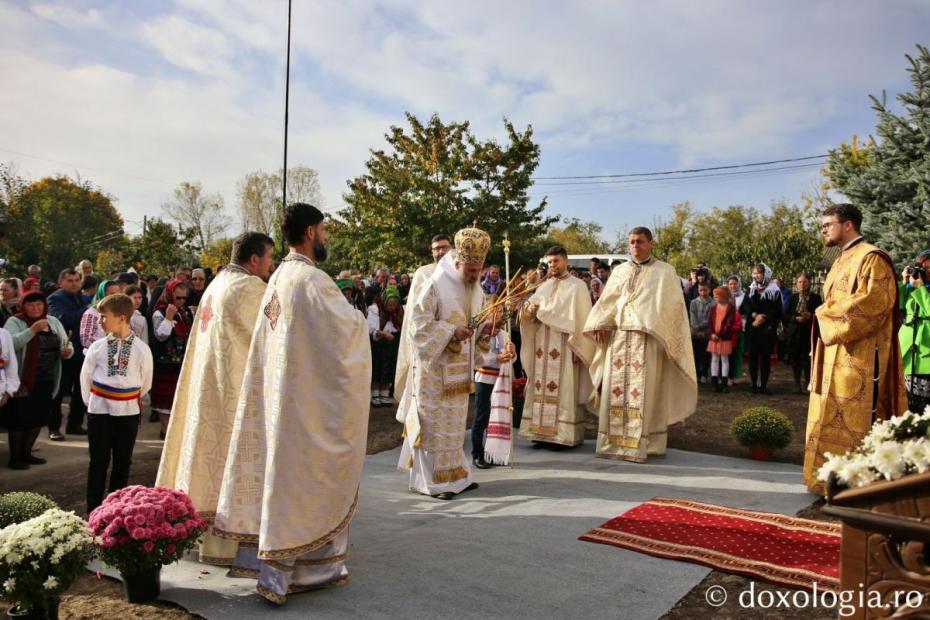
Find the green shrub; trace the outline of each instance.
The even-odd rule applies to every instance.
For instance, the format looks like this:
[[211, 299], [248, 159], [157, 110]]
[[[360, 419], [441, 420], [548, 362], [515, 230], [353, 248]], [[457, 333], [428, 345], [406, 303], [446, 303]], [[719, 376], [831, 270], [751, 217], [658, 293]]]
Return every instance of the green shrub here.
[[50, 508], [59, 508], [55, 502], [45, 496], [30, 492], [10, 492], [0, 496], [0, 529], [14, 523], [21, 523], [40, 515]]
[[793, 432], [793, 427], [790, 420], [783, 414], [769, 407], [753, 407], [744, 411], [733, 420], [730, 426], [730, 432], [741, 445], [751, 447], [756, 446], [782, 450], [790, 444]]

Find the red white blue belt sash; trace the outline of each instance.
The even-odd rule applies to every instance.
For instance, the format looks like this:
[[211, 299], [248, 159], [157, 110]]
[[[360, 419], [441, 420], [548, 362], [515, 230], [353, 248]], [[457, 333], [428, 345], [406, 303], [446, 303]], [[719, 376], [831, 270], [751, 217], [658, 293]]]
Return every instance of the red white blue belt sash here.
[[487, 376], [492, 376], [496, 377], [499, 376], [499, 369], [493, 368], [484, 367], [480, 367], [475, 371], [479, 374]]
[[97, 381], [93, 381], [91, 389], [92, 393], [105, 399], [117, 401], [130, 401], [139, 398], [141, 391], [140, 387], [119, 388], [106, 385]]

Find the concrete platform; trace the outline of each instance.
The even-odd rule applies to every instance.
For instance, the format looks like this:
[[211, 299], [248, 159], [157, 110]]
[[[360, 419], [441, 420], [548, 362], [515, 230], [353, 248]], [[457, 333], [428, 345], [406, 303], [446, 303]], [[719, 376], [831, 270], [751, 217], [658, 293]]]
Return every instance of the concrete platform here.
[[517, 466], [476, 472], [481, 488], [446, 502], [407, 492], [407, 475], [395, 469], [398, 449], [366, 458], [358, 513], [350, 528], [349, 584], [341, 588], [291, 595], [283, 608], [276, 608], [256, 595], [253, 580], [227, 578], [223, 569], [185, 561], [162, 569], [162, 597], [206, 618], [227, 620], [258, 617], [347, 619], [352, 618], [584, 618], [603, 617], [641, 619], [659, 618], [710, 572], [698, 565], [655, 558], [621, 549], [576, 540], [585, 531], [654, 496], [692, 499], [724, 505], [791, 515], [816, 499], [801, 483], [801, 467], [670, 450], [667, 458], [640, 465], [594, 458], [592, 441], [567, 452], [531, 448], [529, 443], [517, 442]]

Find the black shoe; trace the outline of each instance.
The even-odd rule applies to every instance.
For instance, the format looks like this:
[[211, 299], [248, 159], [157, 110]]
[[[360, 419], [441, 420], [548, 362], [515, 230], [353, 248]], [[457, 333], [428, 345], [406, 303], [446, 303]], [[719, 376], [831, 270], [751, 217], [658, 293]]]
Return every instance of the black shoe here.
[[73, 429], [70, 428], [66, 429], [66, 434], [69, 435], [85, 436], [88, 434], [87, 430], [81, 427]]
[[473, 482], [459, 493], [462, 493], [473, 490], [479, 488], [479, 484], [477, 482]]
[[160, 418], [158, 412], [157, 412], [153, 410], [150, 414], [149, 419], [148, 417], [149, 422], [158, 422]]
[[7, 467], [14, 470], [26, 470], [30, 469], [30, 465], [20, 462], [10, 462]]
[[728, 385], [724, 384], [723, 385], [720, 391], [723, 393], [727, 393], [727, 395], [730, 391]]
[[53, 432], [49, 432], [49, 440], [53, 441], [60, 442], [65, 440], [65, 436], [61, 433], [57, 431]]
[[444, 492], [431, 496], [435, 498], [446, 501], [450, 500], [454, 498], [456, 494], [452, 492]]
[[493, 465], [489, 463], [485, 460], [483, 456], [473, 457], [473, 463], [476, 468], [481, 469], [488, 469], [493, 467]]
[[33, 464], [38, 465], [47, 463], [46, 459], [34, 456], [31, 454], [24, 459], [25, 463], [32, 465]]
[[760, 387], [759, 392], [761, 394], [765, 394], [765, 395], [769, 394], [766, 387], [765, 386], [761, 386], [763, 387]]
[[546, 447], [547, 444], [544, 442], [533, 440], [532, 443], [531, 447], [534, 449], [540, 449]]
[[751, 388], [751, 392], [754, 394], [755, 394], [759, 393], [759, 389], [757, 385], [753, 384]]

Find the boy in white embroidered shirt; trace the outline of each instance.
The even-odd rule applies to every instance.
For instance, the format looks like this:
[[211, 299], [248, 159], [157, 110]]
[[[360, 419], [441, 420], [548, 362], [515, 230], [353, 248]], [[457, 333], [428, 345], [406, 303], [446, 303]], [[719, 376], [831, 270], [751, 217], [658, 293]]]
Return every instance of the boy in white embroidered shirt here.
[[108, 488], [110, 493], [127, 485], [133, 449], [141, 418], [141, 398], [151, 389], [153, 366], [152, 356], [148, 346], [132, 333], [130, 322], [134, 309], [132, 299], [124, 294], [113, 294], [99, 301], [100, 323], [107, 334], [106, 338], [95, 341], [86, 351], [80, 378], [83, 399], [88, 409], [88, 437], [90, 457], [87, 487], [87, 502], [88, 514], [102, 503], [111, 457], [113, 465]]

